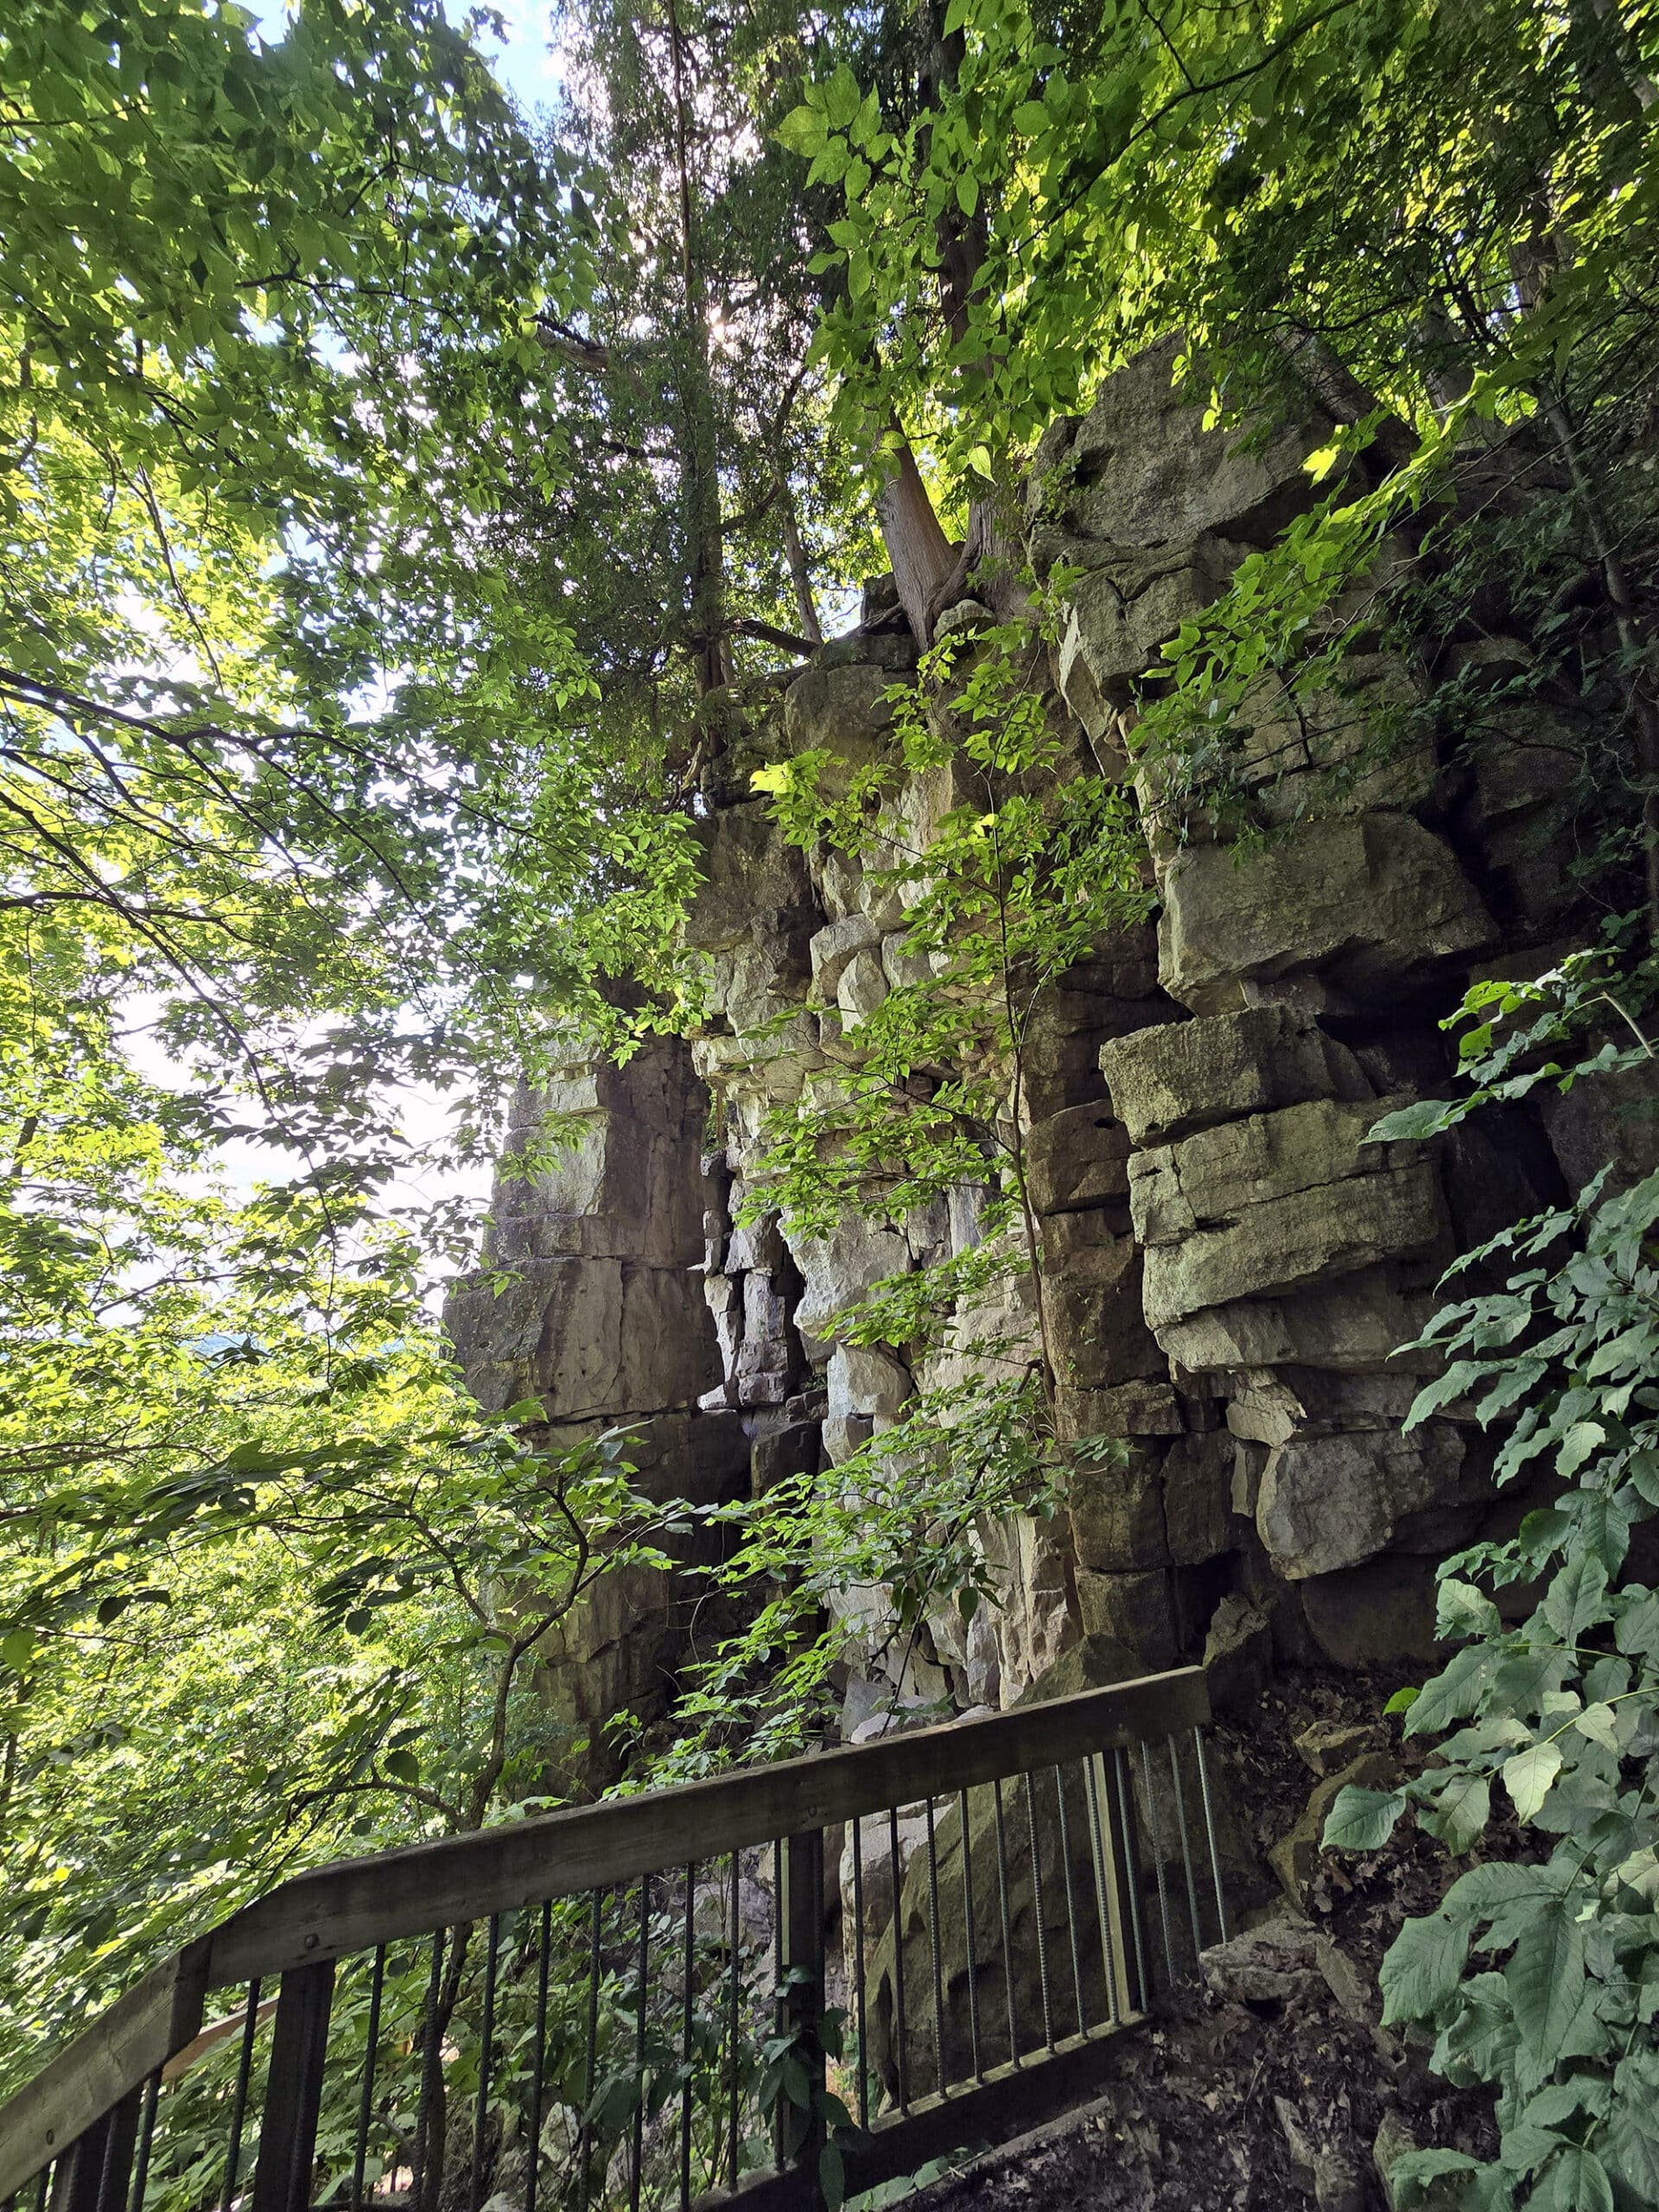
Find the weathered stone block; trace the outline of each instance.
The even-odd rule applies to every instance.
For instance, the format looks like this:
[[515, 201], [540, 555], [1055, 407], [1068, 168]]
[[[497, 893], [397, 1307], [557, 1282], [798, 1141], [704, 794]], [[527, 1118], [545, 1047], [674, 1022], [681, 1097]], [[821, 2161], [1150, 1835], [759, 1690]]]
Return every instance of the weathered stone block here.
[[895, 1359], [875, 1348], [837, 1345], [830, 1356], [827, 1373], [830, 1416], [859, 1415], [869, 1419], [877, 1429], [891, 1426], [913, 1389], [908, 1371]]
[[1069, 1389], [1092, 1390], [1110, 1389], [1146, 1376], [1166, 1375], [1167, 1361], [1144, 1320], [1141, 1256], [1130, 1246], [1130, 1258], [1113, 1277], [1060, 1274], [1045, 1280], [1045, 1298], [1058, 1381]]
[[[1149, 1325], [1157, 1332], [1205, 1307], [1303, 1287], [1395, 1259], [1427, 1255], [1441, 1244], [1446, 1228], [1444, 1204], [1432, 1167], [1417, 1166], [1342, 1179], [1253, 1205], [1230, 1226], [1200, 1230], [1180, 1243], [1149, 1249], [1145, 1256], [1145, 1313]], [[1188, 1368], [1205, 1364], [1166, 1343], [1166, 1349]]]
[[867, 1020], [887, 997], [889, 987], [879, 947], [868, 947], [855, 953], [842, 970], [836, 988], [836, 1002], [842, 1014], [843, 1031], [850, 1031]]
[[[1195, 1374], [1294, 1363], [1311, 1368], [1410, 1375], [1438, 1371], [1440, 1361], [1433, 1352], [1416, 1352], [1397, 1361], [1391, 1357], [1396, 1349], [1420, 1334], [1435, 1306], [1427, 1285], [1401, 1283], [1399, 1268], [1379, 1266], [1345, 1276], [1318, 1291], [1224, 1303], [1160, 1327], [1160, 1340], [1172, 1362]], [[1432, 1262], [1412, 1271], [1432, 1281], [1437, 1268]]]
[[892, 672], [861, 661], [828, 666], [816, 660], [793, 682], [785, 697], [784, 738], [790, 755], [821, 749], [834, 757], [823, 776], [820, 787], [831, 797], [843, 794], [848, 786], [848, 772], [868, 766], [885, 753], [893, 711], [884, 695], [895, 680]]
[[1025, 1154], [1028, 1189], [1034, 1210], [1044, 1214], [1090, 1208], [1122, 1201], [1128, 1197], [1128, 1132], [1103, 1103], [1084, 1103], [1033, 1123], [1026, 1140]]
[[1116, 1574], [1168, 1563], [1159, 1453], [1142, 1447], [1131, 1450], [1125, 1463], [1085, 1464], [1073, 1468], [1067, 1487], [1067, 1510], [1074, 1551], [1080, 1567]]
[[1232, 1541], [1230, 1513], [1234, 1456], [1233, 1440], [1224, 1429], [1181, 1438], [1169, 1448], [1161, 1470], [1165, 1535], [1168, 1557], [1176, 1565], [1197, 1566], [1228, 1550]]
[[1183, 1434], [1186, 1425], [1174, 1389], [1166, 1382], [1146, 1378], [1102, 1389], [1081, 1389], [1061, 1384], [1056, 1391], [1057, 1432], [1062, 1443], [1096, 1435], [1124, 1437], [1174, 1437]]
[[1095, 1572], [1079, 1569], [1077, 1575], [1078, 1617], [1085, 1636], [1098, 1637], [1128, 1646], [1146, 1669], [1173, 1666], [1179, 1658], [1176, 1601], [1171, 1574], [1166, 1571]]
[[1308, 1627], [1320, 1651], [1335, 1664], [1344, 1669], [1427, 1663], [1438, 1656], [1434, 1632], [1436, 1602], [1435, 1562], [1430, 1559], [1385, 1553], [1358, 1566], [1308, 1580], [1300, 1585], [1300, 1592]]
[[800, 1237], [791, 1240], [791, 1252], [805, 1283], [794, 1318], [811, 1357], [820, 1357], [828, 1351], [834, 1317], [887, 1277], [909, 1270], [909, 1247], [899, 1234], [851, 1215], [823, 1237]]
[[1426, 1156], [1422, 1145], [1370, 1145], [1365, 1140], [1384, 1103], [1368, 1100], [1352, 1104], [1323, 1098], [1224, 1124], [1136, 1154], [1129, 1163], [1130, 1206], [1136, 1235], [1146, 1247], [1179, 1243], [1210, 1224], [1243, 1223], [1255, 1208], [1342, 1179], [1408, 1166]]
[[710, 952], [730, 949], [749, 937], [753, 917], [766, 910], [817, 909], [804, 854], [788, 843], [762, 801], [724, 808], [709, 820], [691, 823], [691, 834], [703, 848], [704, 880], [689, 906], [683, 926], [685, 942], [692, 949]]
[[1267, 985], [1314, 974], [1339, 990], [1369, 1001], [1405, 995], [1442, 966], [1470, 958], [1496, 940], [1491, 918], [1449, 848], [1408, 814], [1381, 813], [1312, 822], [1242, 859], [1230, 848], [1189, 846], [1164, 877], [1160, 971], [1165, 989], [1198, 1014], [1226, 1011], [1247, 1001], [1247, 985]]
[[1227, 1426], [1235, 1437], [1264, 1446], [1280, 1446], [1294, 1436], [1343, 1430], [1399, 1429], [1420, 1388], [1420, 1379], [1408, 1374], [1368, 1374], [1291, 1367], [1279, 1370], [1250, 1370], [1241, 1376], [1227, 1410]]
[[856, 912], [829, 924], [813, 935], [810, 946], [810, 969], [815, 995], [823, 1003], [833, 1002], [843, 971], [858, 953], [880, 944], [879, 933], [866, 916]]
[[1269, 1452], [1255, 1510], [1257, 1530], [1277, 1573], [1297, 1581], [1357, 1564], [1383, 1548], [1403, 1517], [1447, 1499], [1455, 1492], [1464, 1459], [1464, 1439], [1452, 1425], [1432, 1421], [1404, 1435], [1383, 1431], [1295, 1438]]
[[1353, 1055], [1287, 1007], [1268, 1005], [1151, 1027], [1111, 1040], [1101, 1049], [1101, 1065], [1116, 1114], [1136, 1146], [1158, 1143], [1225, 1122], [1315, 1099], [1368, 1097], [1372, 1090]]

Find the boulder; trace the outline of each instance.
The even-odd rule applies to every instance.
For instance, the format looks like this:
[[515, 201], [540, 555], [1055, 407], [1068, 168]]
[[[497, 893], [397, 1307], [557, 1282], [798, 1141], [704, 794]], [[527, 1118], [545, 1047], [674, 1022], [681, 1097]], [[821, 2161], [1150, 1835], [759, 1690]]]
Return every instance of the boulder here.
[[1113, 1112], [1125, 1126], [1135, 1146], [1160, 1143], [1229, 1121], [1319, 1099], [1364, 1099], [1373, 1093], [1355, 1057], [1289, 1007], [1266, 1005], [1142, 1029], [1103, 1045], [1099, 1060], [1110, 1095]]
[[1408, 814], [1381, 812], [1313, 821], [1243, 858], [1230, 849], [1198, 844], [1187, 847], [1164, 876], [1160, 979], [1171, 995], [1197, 1014], [1224, 1012], [1248, 1002], [1249, 987], [1311, 977], [1364, 1003], [1408, 995], [1446, 966], [1468, 960], [1496, 941], [1491, 918], [1448, 847]]
[[1202, 1953], [1200, 1962], [1204, 1980], [1211, 1991], [1224, 2000], [1259, 2009], [1272, 2017], [1291, 2006], [1322, 2001], [1325, 1986], [1316, 1961], [1314, 1928], [1299, 1915], [1281, 1910], [1265, 1921]]
[[1428, 1421], [1406, 1434], [1381, 1431], [1294, 1438], [1270, 1451], [1260, 1487], [1255, 1516], [1257, 1530], [1276, 1572], [1289, 1580], [1302, 1580], [1357, 1564], [1383, 1548], [1403, 1517], [1455, 1496], [1464, 1459], [1464, 1438], [1449, 1422]]
[[1272, 1620], [1268, 1612], [1236, 1593], [1223, 1599], [1210, 1623], [1203, 1658], [1212, 1708], [1217, 1713], [1249, 1711], [1262, 1694], [1272, 1675], [1274, 1654]]

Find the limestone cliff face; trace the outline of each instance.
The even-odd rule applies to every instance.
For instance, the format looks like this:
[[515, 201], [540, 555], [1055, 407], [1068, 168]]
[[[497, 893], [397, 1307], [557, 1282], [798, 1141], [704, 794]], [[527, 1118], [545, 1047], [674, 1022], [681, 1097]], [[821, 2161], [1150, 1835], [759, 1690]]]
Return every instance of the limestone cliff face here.
[[[1305, 458], [1332, 430], [1317, 419], [1248, 452], [1175, 397], [1163, 347], [1116, 377], [1090, 415], [1048, 434], [1027, 487], [1032, 559], [1080, 569], [1052, 673], [1078, 766], [1141, 779], [1161, 907], [1156, 925], [1112, 938], [1044, 997], [1033, 1027], [1026, 1084], [1030, 1185], [1041, 1223], [1064, 1433], [1128, 1439], [1128, 1465], [1078, 1476], [1065, 1520], [986, 1528], [1009, 1592], [1001, 1614], [937, 1620], [897, 1681], [849, 1687], [849, 1730], [886, 1695], [1011, 1704], [1075, 1647], [1160, 1666], [1205, 1649], [1249, 1671], [1279, 1655], [1357, 1664], [1427, 1652], [1435, 1558], [1516, 1508], [1493, 1501], [1478, 1432], [1449, 1414], [1402, 1434], [1421, 1361], [1389, 1357], [1420, 1329], [1452, 1254], [1583, 1179], [1595, 1102], [1424, 1145], [1366, 1145], [1366, 1129], [1394, 1103], [1447, 1087], [1447, 1047], [1437, 1024], [1474, 971], [1544, 964], [1580, 927], [1554, 852], [1547, 732], [1493, 730], [1473, 757], [1440, 760], [1429, 742], [1365, 766], [1364, 700], [1397, 701], [1423, 674], [1376, 654], [1327, 725], [1257, 726], [1243, 770], [1281, 836], [1243, 852], [1198, 823], [1176, 836], [1128, 747], [1135, 681], [1250, 550], [1268, 544], [1312, 497]], [[733, 1225], [773, 1108], [836, 1084], [858, 1052], [858, 1026], [911, 969], [903, 895], [841, 856], [791, 850], [747, 782], [757, 762], [817, 746], [859, 764], [888, 744], [885, 689], [914, 658], [901, 614], [875, 591], [859, 629], [815, 655], [766, 722], [715, 766], [702, 823], [706, 881], [687, 919], [687, 941], [707, 959], [717, 1015], [705, 1033], [616, 1073], [582, 1071], [523, 1113], [577, 1112], [591, 1134], [554, 1176], [501, 1186], [494, 1256], [520, 1274], [502, 1298], [463, 1290], [452, 1319], [479, 1394], [493, 1403], [534, 1391], [556, 1424], [650, 1414], [666, 1482], [705, 1491], [840, 1459], [942, 1370], [837, 1341], [836, 1313], [880, 1279], [970, 1247], [979, 1232], [976, 1192], [899, 1220], [849, 1218], [823, 1239]], [[672, 1668], [671, 1624], [632, 1658], [621, 1601], [590, 1707]], [[949, 768], [910, 779], [895, 810], [912, 844], [954, 802]], [[1028, 1336], [1033, 1318], [1010, 1287], [996, 1328]], [[1357, 765], [1332, 804], [1329, 770], [1348, 753]]]

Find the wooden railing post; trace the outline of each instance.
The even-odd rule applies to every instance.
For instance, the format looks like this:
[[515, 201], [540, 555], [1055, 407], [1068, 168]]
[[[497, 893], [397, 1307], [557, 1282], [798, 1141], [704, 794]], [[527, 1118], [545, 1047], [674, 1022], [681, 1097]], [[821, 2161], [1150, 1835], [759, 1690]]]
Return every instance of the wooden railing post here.
[[288, 1970], [281, 1978], [252, 2194], [252, 2212], [308, 2212], [311, 2199], [317, 2125], [323, 2078], [334, 1968], [332, 1961]]
[[779, 1955], [785, 1974], [782, 2031], [796, 2038], [796, 2056], [806, 2070], [811, 2098], [811, 2109], [804, 2110], [785, 2096], [779, 2099], [774, 2118], [774, 2137], [778, 2163], [804, 2169], [808, 2178], [804, 2202], [818, 2203], [817, 2167], [826, 2133], [820, 2106], [826, 2086], [826, 2067], [822, 2039], [825, 1986], [823, 1837], [821, 1830], [815, 1828], [786, 1839], [782, 1848], [782, 1888], [777, 1904], [780, 1937]]

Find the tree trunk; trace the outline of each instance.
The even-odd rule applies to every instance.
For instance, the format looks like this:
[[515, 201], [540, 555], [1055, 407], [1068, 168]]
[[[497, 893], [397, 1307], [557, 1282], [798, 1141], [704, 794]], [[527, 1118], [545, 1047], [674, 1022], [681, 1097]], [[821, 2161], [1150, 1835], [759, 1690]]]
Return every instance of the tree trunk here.
[[684, 473], [689, 551], [688, 644], [700, 696], [731, 681], [733, 671], [725, 612], [723, 541], [705, 276], [699, 251], [688, 147], [688, 117], [682, 36], [675, 0], [668, 0], [685, 331], [687, 454]]
[[795, 498], [786, 473], [780, 465], [778, 475], [783, 541], [795, 597], [801, 636], [815, 645], [822, 642], [823, 635], [812, 588], [810, 571], [801, 537]]
[[957, 550], [944, 535], [903, 430], [895, 423], [893, 429], [897, 443], [890, 449], [887, 476], [876, 499], [876, 513], [900, 599], [919, 645], [930, 644], [936, 592], [957, 567]]

